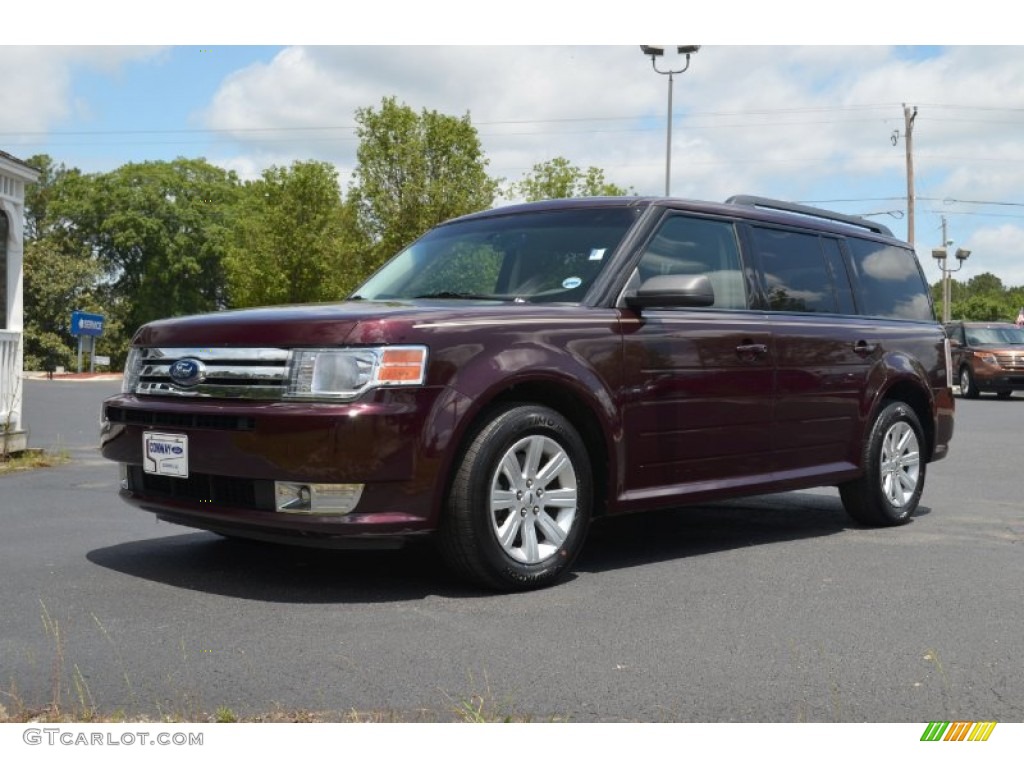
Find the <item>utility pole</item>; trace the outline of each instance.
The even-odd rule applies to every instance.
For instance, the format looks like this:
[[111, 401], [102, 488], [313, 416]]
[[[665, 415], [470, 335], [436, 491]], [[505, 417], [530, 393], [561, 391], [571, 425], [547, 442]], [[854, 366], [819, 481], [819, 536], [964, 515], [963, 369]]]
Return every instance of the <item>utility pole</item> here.
[[[904, 132], [905, 140], [907, 185], [907, 225], [908, 229], [907, 238], [908, 243], [913, 246], [915, 238], [915, 202], [913, 156], [913, 127], [917, 112], [916, 105], [912, 110], [903, 103], [905, 126]], [[945, 232], [942, 238], [945, 242]]]

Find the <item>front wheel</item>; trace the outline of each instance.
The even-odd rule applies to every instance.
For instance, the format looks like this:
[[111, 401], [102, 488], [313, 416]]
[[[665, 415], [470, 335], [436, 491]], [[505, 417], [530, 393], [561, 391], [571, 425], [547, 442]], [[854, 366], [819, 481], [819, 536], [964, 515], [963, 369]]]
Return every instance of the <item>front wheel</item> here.
[[862, 455], [863, 477], [838, 487], [846, 512], [856, 521], [870, 526], [891, 526], [907, 523], [917, 507], [924, 487], [926, 464], [922, 454], [923, 432], [915, 412], [904, 402], [890, 402], [882, 408], [870, 430]]
[[543, 406], [510, 404], [493, 412], [468, 444], [454, 478], [439, 532], [441, 554], [454, 570], [470, 580], [495, 589], [522, 590], [547, 586], [555, 582], [571, 565], [581, 549], [591, 515], [593, 487], [589, 457], [583, 441], [569, 422], [559, 413]]
[[966, 365], [961, 368], [959, 378], [959, 383], [962, 396], [969, 399], [975, 399], [979, 397], [980, 391], [970, 368]]

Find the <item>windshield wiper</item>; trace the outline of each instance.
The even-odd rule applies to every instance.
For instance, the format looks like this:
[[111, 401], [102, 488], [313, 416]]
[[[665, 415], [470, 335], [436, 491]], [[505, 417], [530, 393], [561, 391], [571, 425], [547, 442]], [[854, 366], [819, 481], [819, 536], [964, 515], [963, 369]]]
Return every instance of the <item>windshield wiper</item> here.
[[467, 292], [447, 291], [438, 291], [435, 292], [417, 295], [413, 298], [420, 299], [473, 299], [496, 300], [501, 298], [492, 294], [476, 294]]

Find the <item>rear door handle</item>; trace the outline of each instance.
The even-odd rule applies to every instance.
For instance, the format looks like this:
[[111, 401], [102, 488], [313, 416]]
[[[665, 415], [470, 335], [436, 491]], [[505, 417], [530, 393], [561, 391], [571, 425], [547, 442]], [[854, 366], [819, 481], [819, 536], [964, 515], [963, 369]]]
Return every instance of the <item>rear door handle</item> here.
[[857, 354], [864, 357], [871, 355], [877, 350], [878, 345], [869, 343], [863, 340], [856, 343], [853, 347], [853, 351]]

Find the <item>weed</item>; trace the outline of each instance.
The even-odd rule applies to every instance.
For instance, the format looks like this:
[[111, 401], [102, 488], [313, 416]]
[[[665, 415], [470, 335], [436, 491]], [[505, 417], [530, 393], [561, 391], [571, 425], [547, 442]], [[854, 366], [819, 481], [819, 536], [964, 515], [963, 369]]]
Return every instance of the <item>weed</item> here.
[[53, 647], [53, 657], [51, 663], [51, 694], [49, 709], [55, 714], [59, 714], [61, 706], [61, 698], [64, 667], [64, 640], [60, 623], [51, 616], [44, 601], [39, 600], [42, 611], [41, 617], [45, 634], [49, 637]]
[[[532, 722], [532, 718], [514, 712], [508, 701], [497, 701], [491, 690], [490, 684], [485, 673], [483, 692], [475, 692], [465, 696], [454, 698], [445, 693], [444, 694], [452, 704], [452, 710], [457, 721], [469, 723], [508, 723], [515, 722], [519, 723]], [[469, 674], [470, 688], [476, 688], [473, 675]]]
[[93, 620], [103, 636], [110, 644], [113, 649], [118, 662], [121, 668], [122, 675], [133, 707], [137, 707], [138, 705], [134, 689], [128, 674], [126, 665], [118, 647], [114, 642], [106, 628], [95, 614], [91, 614]]
[[55, 467], [70, 462], [70, 455], [66, 449], [61, 448], [56, 451], [47, 451], [39, 449], [28, 449], [24, 451], [10, 453], [0, 458], [0, 475], [26, 470]]

